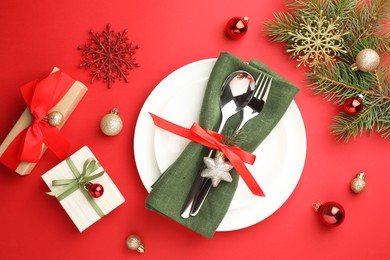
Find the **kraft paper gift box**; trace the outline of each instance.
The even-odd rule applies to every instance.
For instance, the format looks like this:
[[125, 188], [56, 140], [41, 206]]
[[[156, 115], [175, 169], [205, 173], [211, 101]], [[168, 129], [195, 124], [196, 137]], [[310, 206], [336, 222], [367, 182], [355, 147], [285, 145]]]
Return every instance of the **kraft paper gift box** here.
[[[20, 117], [3, 142], [0, 146], [0, 162], [20, 175], [25, 175], [30, 174], [37, 162], [46, 150], [48, 146], [44, 143], [42, 146], [38, 160], [32, 161], [21, 160], [19, 157], [19, 147], [22, 142], [21, 137], [32, 124], [34, 120], [34, 118], [29, 107], [27, 107]], [[73, 79], [66, 74], [62, 72], [57, 68], [54, 68], [49, 76], [55, 74], [55, 72], [60, 73], [57, 81], [59, 90], [53, 94], [63, 91], [58, 96], [60, 100], [51, 107], [48, 112], [57, 111], [63, 115], [63, 122], [56, 127], [60, 130], [83, 97], [87, 90], [86, 86], [80, 82]], [[27, 92], [31, 93], [31, 83], [35, 82], [30, 82], [21, 88], [21, 89], [29, 84]], [[41, 82], [45, 81], [48, 77], [40, 81], [36, 81], [37, 85]], [[60, 160], [65, 158], [70, 154], [66, 154]]]
[[[79, 230], [81, 232], [123, 203], [125, 199], [109, 176], [100, 165], [97, 159], [88, 147], [85, 146], [78, 151], [44, 174], [42, 178], [50, 189], [49, 195], [56, 196], [62, 206]], [[93, 198], [84, 187], [85, 182], [97, 183], [102, 185], [104, 189], [103, 195], [97, 198]], [[53, 186], [53, 181], [62, 184], [58, 186]], [[89, 180], [100, 173], [101, 176], [91, 180]], [[88, 162], [97, 162], [93, 168], [93, 163], [88, 164]], [[73, 167], [77, 169], [74, 170], [70, 169]], [[75, 175], [81, 174], [78, 178]], [[86, 169], [86, 164], [90, 167]], [[74, 173], [75, 170], [79, 173]]]

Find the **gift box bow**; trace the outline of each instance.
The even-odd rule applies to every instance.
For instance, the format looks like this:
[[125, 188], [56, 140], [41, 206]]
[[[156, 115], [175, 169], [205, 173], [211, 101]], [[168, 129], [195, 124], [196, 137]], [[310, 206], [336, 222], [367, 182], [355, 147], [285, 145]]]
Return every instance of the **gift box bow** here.
[[89, 183], [89, 182], [102, 176], [105, 172], [104, 170], [96, 174], [91, 174], [101, 167], [100, 165], [94, 158], [90, 157], [84, 162], [83, 169], [81, 173], [79, 172], [71, 159], [67, 157], [66, 161], [71, 171], [75, 177], [74, 179], [60, 179], [52, 181], [52, 186], [64, 186], [60, 188], [47, 193], [48, 195], [55, 196], [60, 201], [64, 199], [71, 194], [77, 190], [80, 190], [85, 197], [96, 212], [101, 218], [105, 215], [85, 188], [85, 184]]
[[201, 128], [197, 123], [193, 124], [190, 129], [185, 128], [168, 121], [151, 113], [148, 113], [151, 115], [155, 125], [165, 130], [198, 143], [209, 148], [221, 151], [235, 168], [253, 194], [260, 196], [265, 196], [264, 193], [243, 162], [253, 165], [255, 161], [256, 156], [236, 146], [229, 146], [221, 142], [224, 136], [216, 132]]
[[[31, 124], [18, 135], [11, 143], [2, 156], [6, 157], [12, 161], [16, 168], [20, 161], [29, 162], [38, 162], [41, 155], [43, 143], [47, 145], [50, 150], [52, 150], [55, 155], [61, 159], [65, 159], [67, 155], [69, 144], [58, 128], [49, 124], [45, 119], [50, 109], [58, 103], [74, 83], [74, 80], [61, 71], [57, 71], [40, 81], [34, 80], [24, 85], [20, 88], [23, 97], [33, 117]], [[14, 158], [16, 153], [19, 158]]]

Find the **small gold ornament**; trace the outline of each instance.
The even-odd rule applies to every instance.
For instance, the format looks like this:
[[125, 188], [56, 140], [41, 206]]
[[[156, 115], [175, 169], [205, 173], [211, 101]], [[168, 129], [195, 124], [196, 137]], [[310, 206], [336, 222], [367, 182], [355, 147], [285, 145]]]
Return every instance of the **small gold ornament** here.
[[366, 186], [365, 177], [365, 176], [364, 172], [359, 172], [361, 173], [357, 174], [356, 178], [354, 178], [351, 182], [351, 186], [350, 184], [351, 190], [355, 193], [360, 193], [364, 191]]
[[62, 114], [63, 113], [61, 113], [57, 111], [51, 111], [45, 118], [45, 120], [52, 126], [56, 126], [54, 127], [61, 125], [63, 122], [64, 118]]
[[131, 250], [134, 250], [140, 253], [144, 253], [145, 251], [144, 245], [143, 245], [139, 236], [137, 235], [131, 235], [127, 238], [126, 243], [127, 247]]
[[356, 57], [355, 63], [351, 65], [351, 70], [355, 71], [359, 70], [363, 72], [371, 72], [375, 71], [378, 66], [380, 62], [380, 58], [378, 53], [374, 50], [370, 49], [362, 49], [364, 50], [360, 51]]
[[103, 133], [108, 136], [114, 136], [118, 134], [122, 130], [123, 124], [121, 119], [118, 115], [118, 111], [115, 107], [110, 114], [106, 114], [102, 119], [100, 123], [100, 128]]

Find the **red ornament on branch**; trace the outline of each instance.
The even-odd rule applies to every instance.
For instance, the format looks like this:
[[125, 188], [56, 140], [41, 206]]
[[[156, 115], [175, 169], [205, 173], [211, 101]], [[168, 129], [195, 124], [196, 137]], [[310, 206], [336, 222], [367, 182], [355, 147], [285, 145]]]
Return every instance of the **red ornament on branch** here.
[[343, 106], [343, 110], [348, 114], [351, 115], [355, 115], [359, 113], [360, 113], [363, 108], [363, 100], [362, 96], [358, 96], [356, 97], [351, 97], [346, 100]]
[[128, 43], [127, 30], [116, 33], [111, 28], [109, 24], [101, 33], [90, 30], [89, 35], [90, 33], [89, 43], [87, 43], [83, 46], [79, 46], [78, 49], [82, 51], [83, 58], [80, 66], [85, 68], [91, 70], [91, 81], [102, 79], [103, 81], [108, 83], [108, 88], [111, 88], [116, 79], [123, 80], [127, 83], [128, 81], [127, 77], [129, 73], [128, 71], [140, 66], [139, 65], [134, 57], [136, 50], [141, 47], [132, 43]]

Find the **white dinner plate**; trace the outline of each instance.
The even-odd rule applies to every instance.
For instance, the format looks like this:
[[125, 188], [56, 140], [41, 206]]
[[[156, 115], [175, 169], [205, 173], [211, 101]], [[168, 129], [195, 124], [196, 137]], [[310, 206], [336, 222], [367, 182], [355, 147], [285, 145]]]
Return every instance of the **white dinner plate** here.
[[[145, 102], [140, 112], [136, 125], [134, 140], [134, 146], [135, 160], [141, 180], [148, 192], [151, 190], [151, 186], [161, 174], [179, 155], [189, 141], [156, 127], [150, 117], [149, 112], [153, 113], [176, 124], [189, 128], [193, 122], [198, 121], [200, 109], [204, 93], [210, 73], [217, 59], [206, 59], [191, 63], [180, 68], [169, 75], [157, 85]], [[304, 166], [306, 151], [306, 136], [303, 121], [299, 110], [294, 100], [282, 118], [269, 135], [254, 152], [256, 160], [254, 165], [247, 165], [267, 197], [259, 197], [252, 194], [241, 179], [227, 214], [216, 231], [229, 231], [248, 227], [265, 219], [281, 207], [292, 193], [298, 182]]]

